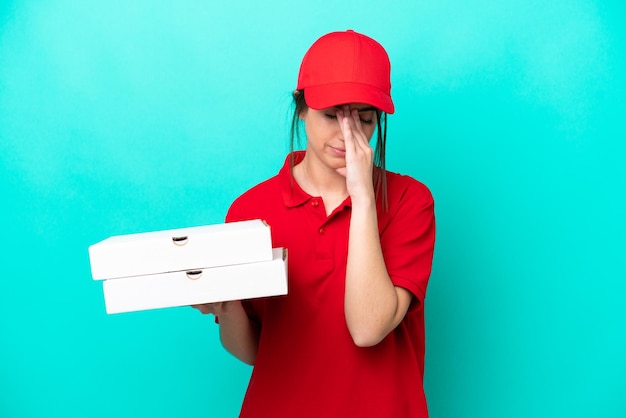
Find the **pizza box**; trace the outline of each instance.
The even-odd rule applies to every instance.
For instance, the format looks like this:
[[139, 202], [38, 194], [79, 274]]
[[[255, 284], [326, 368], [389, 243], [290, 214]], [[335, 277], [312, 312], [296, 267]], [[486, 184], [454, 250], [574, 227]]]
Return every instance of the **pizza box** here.
[[236, 222], [116, 236], [108, 238], [89, 247], [89, 254], [93, 280], [101, 280], [206, 268], [273, 260], [270, 228], [262, 219]]
[[283, 295], [287, 294], [287, 250], [282, 248], [274, 248], [272, 260], [259, 262], [190, 270], [103, 280], [103, 286], [106, 310], [110, 314], [208, 303]]

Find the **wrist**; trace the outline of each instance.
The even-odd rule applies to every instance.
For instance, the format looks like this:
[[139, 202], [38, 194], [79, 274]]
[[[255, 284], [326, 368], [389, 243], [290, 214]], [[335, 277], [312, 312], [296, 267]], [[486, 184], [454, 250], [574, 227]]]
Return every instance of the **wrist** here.
[[359, 209], [363, 209], [367, 210], [376, 208], [376, 201], [374, 193], [368, 193], [360, 195], [351, 196], [352, 210]]

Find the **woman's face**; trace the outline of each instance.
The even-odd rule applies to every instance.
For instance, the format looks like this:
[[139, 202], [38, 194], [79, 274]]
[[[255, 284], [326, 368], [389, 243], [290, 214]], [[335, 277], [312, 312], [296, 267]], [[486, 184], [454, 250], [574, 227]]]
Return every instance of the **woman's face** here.
[[[307, 138], [307, 156], [313, 157], [324, 165], [333, 170], [338, 168], [345, 167], [345, 146], [343, 136], [336, 115], [337, 111], [341, 109], [340, 106], [319, 110], [307, 108], [300, 114], [300, 118], [304, 121]], [[349, 104], [350, 110], [355, 109], [359, 110], [360, 120], [360, 126], [367, 138], [370, 140], [377, 125], [377, 120], [376, 109], [369, 105], [363, 104]]]

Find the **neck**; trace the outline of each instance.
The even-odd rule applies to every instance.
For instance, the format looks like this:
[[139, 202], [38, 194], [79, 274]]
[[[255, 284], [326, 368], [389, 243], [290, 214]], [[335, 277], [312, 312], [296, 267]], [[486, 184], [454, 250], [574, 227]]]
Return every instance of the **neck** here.
[[327, 198], [332, 200], [339, 199], [344, 200], [348, 195], [345, 177], [339, 174], [334, 170], [324, 166], [320, 167], [306, 155], [300, 163], [294, 167], [293, 175], [299, 186], [307, 193], [313, 196], [319, 196], [325, 199]]

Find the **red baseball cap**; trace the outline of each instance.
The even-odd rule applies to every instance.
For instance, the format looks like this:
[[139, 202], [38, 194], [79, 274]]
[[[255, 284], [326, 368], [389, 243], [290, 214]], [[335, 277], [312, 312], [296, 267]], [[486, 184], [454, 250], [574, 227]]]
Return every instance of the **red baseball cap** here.
[[368, 104], [390, 114], [394, 113], [394, 105], [391, 98], [390, 63], [387, 53], [377, 41], [369, 37], [351, 30], [343, 32], [332, 32], [321, 37], [309, 48], [302, 61], [298, 79], [297, 90], [304, 90], [306, 102], [309, 107], [318, 110], [350, 103], [361, 103]]

